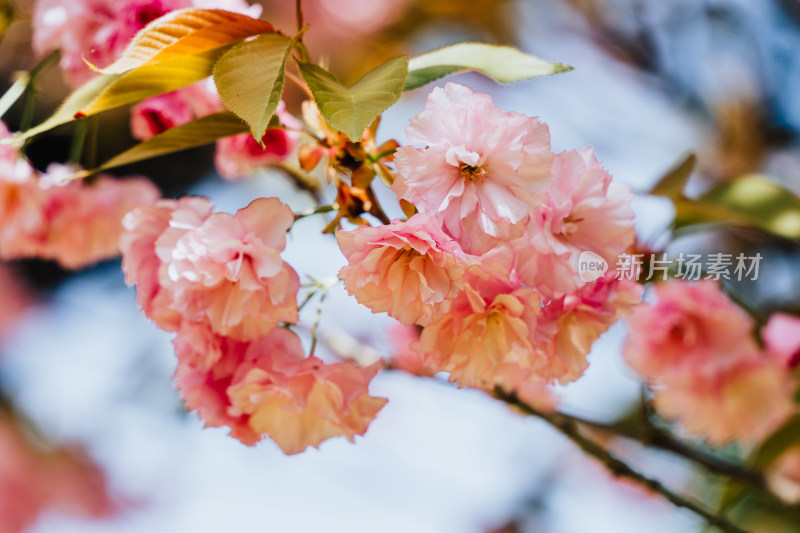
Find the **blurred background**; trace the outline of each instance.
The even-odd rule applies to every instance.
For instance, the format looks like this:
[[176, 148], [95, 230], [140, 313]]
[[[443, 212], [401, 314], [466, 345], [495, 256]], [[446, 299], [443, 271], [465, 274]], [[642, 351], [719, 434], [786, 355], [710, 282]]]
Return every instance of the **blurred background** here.
[[[185, 413], [171, 379], [175, 364], [170, 337], [145, 319], [135, 305], [134, 289], [125, 287], [117, 260], [79, 272], [67, 272], [48, 262], [22, 261], [0, 265], [0, 385], [18, 433], [9, 442], [32, 441], [38, 446], [28, 469], [55, 485], [68, 464], [61, 491], [93, 504], [79, 517], [68, 497], [42, 515], [29, 530], [39, 533], [104, 532], [403, 532], [672, 533], [704, 530], [697, 518], [628, 483], [620, 483], [541, 422], [518, 415], [479, 391], [458, 390], [445, 381], [386, 371], [373, 382], [372, 394], [390, 399], [365, 436], [351, 444], [339, 438], [290, 458], [269, 441], [248, 449], [221, 429], [204, 429], [195, 415]], [[503, 87], [474, 74], [451, 78], [492, 96], [502, 109], [540, 117], [549, 124], [554, 150], [592, 145], [610, 173], [636, 191], [646, 191], [690, 151], [699, 159], [688, 186], [692, 194], [747, 174], [760, 173], [800, 194], [800, 0], [372, 0], [306, 0], [307, 44], [313, 57], [324, 57], [343, 82], [350, 83], [385, 58], [402, 53], [414, 55], [454, 42], [470, 40], [512, 44], [544, 59], [572, 64], [574, 72]], [[310, 206], [309, 200], [278, 172], [264, 171], [245, 181], [224, 182], [213, 172], [213, 148], [201, 148], [120, 169], [119, 175], [143, 174], [155, 180], [166, 196], [208, 195], [220, 210], [232, 212], [260, 196], [278, 196], [298, 211]], [[765, 258], [758, 284], [742, 284], [741, 291], [764, 310], [800, 310], [797, 246], [745, 230], [714, 230], [675, 239], [670, 250], [759, 251]], [[565, 410], [593, 419], [610, 419], [623, 413], [639, 398], [639, 384], [619, 356], [625, 328], [619, 325], [604, 335], [590, 356], [590, 370], [580, 381], [561, 390]], [[393, 320], [371, 314], [336, 286], [326, 302], [319, 329], [327, 344], [389, 357], [392, 350], [387, 333]], [[332, 237], [319, 234], [325, 222], [313, 217], [294, 225], [285, 257], [302, 276], [333, 277], [344, 262]], [[610, 443], [619, 454], [673, 488], [712, 498], [716, 485], [671, 456]], [[14, 72], [33, 67], [28, 16], [34, 2], [14, 2], [23, 19], [10, 27], [0, 44], [0, 88], [9, 87]], [[671, 204], [665, 199], [638, 196], [636, 205], [640, 247], [657, 250], [670, 239]], [[408, 93], [384, 116], [378, 139], [403, 141], [406, 121], [423, 107], [429, 86]], [[103, 115], [98, 153], [101, 161], [131, 145], [126, 110]], [[37, 168], [68, 158], [70, 130], [34, 140], [28, 152]], [[45, 118], [69, 90], [55, 68], [41, 79], [35, 121]], [[295, 30], [294, 2], [263, 1], [263, 17], [288, 32]], [[15, 465], [5, 465], [0, 444], [0, 499], [13, 506], [31, 479], [3, 479]], [[5, 118], [11, 130], [18, 126], [22, 110], [16, 105]], [[302, 94], [287, 94], [288, 109], [298, 112]], [[0, 533], [18, 531], [4, 522], [0, 500]], [[313, 324], [314, 308], [304, 323]]]

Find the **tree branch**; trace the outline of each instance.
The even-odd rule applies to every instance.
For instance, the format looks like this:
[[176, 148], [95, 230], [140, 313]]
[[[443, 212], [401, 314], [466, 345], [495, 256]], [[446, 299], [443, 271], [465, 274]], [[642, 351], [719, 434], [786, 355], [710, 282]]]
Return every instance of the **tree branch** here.
[[502, 401], [519, 409], [525, 413], [539, 418], [547, 422], [584, 451], [588, 455], [593, 457], [602, 463], [615, 476], [627, 478], [637, 482], [663, 497], [674, 505], [691, 511], [722, 531], [726, 533], [748, 533], [723, 517], [715, 515], [689, 499], [668, 489], [659, 481], [648, 477], [631, 468], [628, 464], [618, 458], [601, 445], [581, 433], [578, 421], [560, 413], [549, 413], [541, 412], [518, 399], [516, 394], [507, 392], [499, 387], [494, 390], [494, 396]]

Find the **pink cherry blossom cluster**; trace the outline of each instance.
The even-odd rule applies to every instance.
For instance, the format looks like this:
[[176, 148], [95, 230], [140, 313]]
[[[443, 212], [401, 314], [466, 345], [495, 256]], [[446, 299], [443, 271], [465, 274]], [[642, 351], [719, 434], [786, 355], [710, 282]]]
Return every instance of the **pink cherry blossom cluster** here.
[[266, 434], [287, 453], [298, 453], [335, 435], [350, 438], [362, 433], [387, 400], [368, 396], [368, 385], [379, 366], [359, 367], [349, 363], [326, 364], [314, 356], [306, 357], [301, 341], [286, 325], [297, 323], [299, 280], [295, 270], [280, 257], [286, 243], [286, 232], [295, 219], [290, 209], [275, 198], [259, 198], [233, 215], [213, 212], [211, 202], [201, 197], [185, 197], [178, 200], [166, 200], [131, 211], [124, 220], [126, 232], [122, 235], [123, 267], [127, 283], [138, 285], [138, 302], [148, 317], [165, 330], [178, 332], [174, 342], [178, 363], [176, 376], [186, 404], [210, 426], [229, 426], [232, 435], [248, 445], [256, 443]]
[[426, 374], [445, 370], [458, 385], [490, 389], [497, 385], [524, 392], [556, 381], [566, 383], [579, 378], [587, 367], [587, 355], [595, 340], [640, 300], [640, 288], [633, 282], [617, 279], [613, 271], [590, 282], [581, 281], [576, 268], [580, 252], [590, 251], [610, 260], [634, 245], [632, 195], [624, 186], [612, 181], [590, 150], [552, 154], [547, 126], [522, 114], [502, 112], [487, 95], [479, 94], [452, 82], [430, 93], [425, 109], [412, 119], [406, 133], [414, 145], [398, 148], [395, 158], [397, 173], [392, 187], [400, 199], [413, 203], [419, 213], [380, 227], [362, 227], [337, 233], [338, 242], [349, 263], [340, 271], [346, 290], [374, 312], [386, 312], [403, 324], [421, 327], [420, 339], [412, 345], [417, 357], [404, 351], [402, 364]]
[[41, 450], [26, 436], [24, 430], [12, 419], [4, 415], [0, 419], [0, 533], [21, 533], [28, 530], [44, 512], [58, 512], [90, 518], [100, 518], [113, 514], [117, 507], [110, 497], [103, 472], [79, 450], [57, 449], [50, 451]]
[[[125, 213], [140, 204], [150, 204], [160, 196], [158, 190], [149, 180], [140, 177], [120, 180], [101, 174], [91, 184], [81, 181], [68, 181], [75, 170], [64, 165], [52, 164], [44, 175], [39, 173], [13, 148], [4, 145], [0, 149], [0, 259], [35, 258], [52, 259], [67, 268], [78, 268], [118, 255], [118, 238], [122, 230], [121, 221]], [[5, 125], [0, 121], [0, 138], [8, 135]]]
[[[258, 17], [261, 11], [261, 5], [250, 6], [245, 0], [208, 1], [201, 0], [38, 0], [34, 11], [33, 30], [33, 45], [35, 53], [42, 55], [52, 50], [61, 49], [61, 66], [73, 86], [82, 83], [96, 75], [85, 62], [102, 67], [113, 62], [123, 51], [135, 34], [149, 23], [173, 10], [190, 7], [222, 9]], [[134, 137], [143, 140], [198, 118], [223, 110], [223, 106], [218, 96], [212, 80], [208, 79], [170, 93], [149, 98], [135, 105], [131, 111], [131, 130]], [[298, 134], [287, 130], [267, 130], [261, 146], [249, 133], [221, 139], [216, 144], [215, 165], [222, 178], [233, 180], [248, 176], [259, 167], [284, 161], [292, 154], [298, 142]], [[291, 128], [299, 128], [300, 122], [287, 112], [282, 101], [276, 113], [282, 125]]]
[[[787, 363], [800, 349], [800, 320], [779, 315], [762, 331], [767, 349], [762, 349], [756, 341], [754, 322], [722, 292], [718, 283], [711, 281], [690, 282], [670, 281], [654, 286], [655, 303], [639, 306], [628, 319], [630, 331], [624, 354], [629, 365], [645, 378], [653, 389], [655, 409], [665, 417], [679, 420], [689, 432], [706, 437], [711, 444], [722, 445], [732, 441], [757, 442], [777, 428], [795, 409], [792, 397], [795, 384], [786, 369]], [[782, 320], [793, 320], [791, 336], [784, 334]]]

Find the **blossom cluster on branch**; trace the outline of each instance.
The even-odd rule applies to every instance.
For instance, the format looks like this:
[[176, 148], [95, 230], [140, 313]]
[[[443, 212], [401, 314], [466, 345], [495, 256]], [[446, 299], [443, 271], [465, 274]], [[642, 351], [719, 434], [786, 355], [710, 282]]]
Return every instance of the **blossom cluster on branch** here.
[[[398, 350], [388, 365], [423, 377], [444, 373], [456, 386], [479, 389], [546, 421], [616, 473], [659, 492], [728, 532], [738, 528], [633, 470], [583, 430], [591, 428], [667, 449], [703, 466], [769, 490], [788, 501], [800, 500], [798, 447], [784, 446], [765, 477], [698, 454], [651, 421], [652, 412], [716, 448], [735, 442], [750, 448], [768, 440], [797, 415], [795, 370], [800, 360], [800, 318], [779, 312], [759, 322], [726, 294], [719, 271], [701, 281], [654, 282], [648, 301], [642, 283], [654, 277], [657, 252], [637, 253], [632, 192], [605, 169], [591, 148], [554, 152], [548, 126], [536, 118], [501, 110], [489, 96], [452, 82], [434, 88], [406, 129], [408, 144], [377, 140], [381, 114], [406, 92], [454, 73], [473, 69], [499, 81], [516, 81], [569, 70], [507, 47], [464, 42], [413, 58], [392, 57], [348, 87], [309, 56], [299, 2], [297, 33], [291, 38], [258, 19], [262, 8], [240, 0], [37, 0], [33, 15], [33, 49], [45, 64], [56, 57], [74, 91], [50, 119], [12, 135], [0, 122], [0, 259], [41, 258], [73, 270], [121, 254], [125, 283], [136, 286], [138, 306], [158, 327], [174, 334], [175, 378], [185, 404], [209, 426], [229, 428], [231, 436], [250, 446], [268, 437], [290, 455], [334, 438], [362, 436], [388, 400], [370, 395], [370, 384], [384, 363], [358, 364], [352, 356], [334, 362], [317, 355], [317, 324], [301, 337], [300, 309], [320, 292], [319, 315], [328, 284], [308, 283], [283, 258], [288, 232], [298, 218], [323, 216], [325, 233], [334, 235], [347, 264], [337, 272], [346, 292], [374, 313], [386, 313], [398, 322], [390, 334]], [[258, 198], [233, 214], [216, 211], [210, 200], [196, 195], [165, 199], [146, 178], [116, 179], [99, 171], [215, 142], [215, 167], [224, 180], [241, 179], [264, 167], [276, 166], [317, 203], [309, 212], [295, 213], [278, 198]], [[555, 386], [572, 383], [584, 376], [595, 341], [626, 315], [629, 333], [622, 355], [643, 380], [643, 431], [591, 422], [559, 412]], [[87, 129], [76, 127], [70, 164], [53, 163], [41, 173], [25, 158], [25, 143], [34, 135], [123, 106], [131, 106], [130, 130], [139, 144], [94, 169], [77, 168]], [[692, 202], [681, 191], [688, 174], [680, 169], [650, 191], [685, 207]], [[638, 280], [606, 266], [649, 255], [650, 277]], [[300, 88], [303, 102], [284, 97], [285, 82]], [[21, 94], [31, 103], [37, 78], [32, 74]], [[659, 269], [665, 279], [673, 275], [662, 251]], [[586, 256], [607, 268], [583, 270]]]

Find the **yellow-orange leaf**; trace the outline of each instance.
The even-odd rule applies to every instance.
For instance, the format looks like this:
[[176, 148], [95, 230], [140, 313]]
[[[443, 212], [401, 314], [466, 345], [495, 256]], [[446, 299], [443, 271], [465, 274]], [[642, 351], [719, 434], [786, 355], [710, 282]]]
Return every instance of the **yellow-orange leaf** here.
[[170, 92], [201, 80], [211, 75], [214, 64], [230, 45], [202, 53], [175, 57], [169, 61], [145, 65], [121, 75], [109, 85], [87, 106], [83, 108], [76, 114], [75, 118], [81, 118], [140, 101], [149, 97]]
[[106, 74], [119, 74], [144, 65], [150, 65], [174, 59], [178, 57], [206, 52], [232, 43], [247, 37], [274, 31], [273, 27], [270, 23], [241, 14], [215, 9], [202, 9], [188, 8], [171, 12], [150, 23], [137, 34], [118, 60], [100, 71]]

